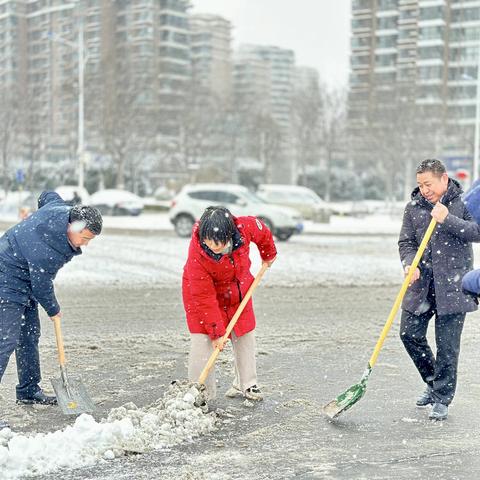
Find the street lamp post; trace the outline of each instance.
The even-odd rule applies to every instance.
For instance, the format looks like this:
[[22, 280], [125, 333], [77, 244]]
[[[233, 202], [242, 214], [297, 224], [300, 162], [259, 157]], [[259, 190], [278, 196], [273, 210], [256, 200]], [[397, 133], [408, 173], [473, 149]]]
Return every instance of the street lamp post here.
[[78, 149], [77, 153], [78, 157], [78, 185], [81, 190], [84, 186], [85, 151], [84, 142], [84, 74], [87, 58], [85, 54], [84, 41], [83, 21], [80, 19], [79, 27], [78, 46], [78, 94]]
[[63, 38], [52, 32], [49, 32], [48, 36], [54, 41], [67, 45], [76, 50], [78, 54], [78, 141], [77, 152], [78, 166], [78, 185], [79, 189], [83, 189], [84, 185], [85, 153], [84, 124], [84, 78], [85, 66], [88, 60], [88, 53], [85, 48], [84, 41], [84, 33], [83, 22], [81, 18], [79, 18], [78, 29], [78, 42], [76, 44]]

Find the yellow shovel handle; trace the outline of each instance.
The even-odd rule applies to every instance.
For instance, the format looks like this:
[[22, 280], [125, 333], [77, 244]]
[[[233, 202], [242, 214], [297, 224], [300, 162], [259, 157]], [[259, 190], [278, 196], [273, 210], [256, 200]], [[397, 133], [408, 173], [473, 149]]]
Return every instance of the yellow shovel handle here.
[[403, 283], [381, 333], [369, 362], [369, 366], [372, 368], [376, 362], [377, 358], [382, 347], [385, 339], [390, 329], [410, 283], [413, 275], [417, 267], [434, 230], [436, 225], [436, 220], [432, 218], [410, 267], [409, 271], [403, 282]]
[[56, 337], [56, 341], [58, 352], [58, 357], [60, 366], [63, 367], [65, 364], [65, 356], [61, 326], [61, 318], [58, 316], [54, 316], [56, 317], [53, 317], [55, 333]]
[[[221, 341], [221, 345], [225, 344], [238, 319], [243, 311], [245, 307], [269, 265], [264, 263], [256, 276], [228, 325], [225, 333]], [[204, 384], [221, 350], [217, 347], [211, 355], [199, 378], [198, 383], [200, 384]]]

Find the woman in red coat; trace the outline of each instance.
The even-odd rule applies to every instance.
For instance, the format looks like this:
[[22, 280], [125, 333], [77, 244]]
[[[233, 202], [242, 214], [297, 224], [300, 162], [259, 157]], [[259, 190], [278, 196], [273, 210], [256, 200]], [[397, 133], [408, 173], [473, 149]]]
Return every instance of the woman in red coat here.
[[[220, 343], [229, 322], [254, 279], [250, 271], [251, 261], [249, 255], [251, 241], [256, 244], [263, 262], [271, 266], [276, 256], [276, 249], [270, 230], [258, 219], [248, 216], [235, 218], [225, 207], [208, 207], [198, 223], [194, 225], [187, 261], [184, 268], [182, 290], [187, 322], [191, 337], [188, 374], [190, 381], [197, 381], [212, 352]], [[251, 298], [235, 325], [231, 336], [235, 362], [235, 376], [232, 388], [227, 391], [227, 396], [241, 395], [252, 400], [261, 400], [263, 396], [257, 385], [255, 354], [255, 317]], [[206, 382], [208, 399], [215, 399], [216, 387], [214, 370], [213, 368]]]

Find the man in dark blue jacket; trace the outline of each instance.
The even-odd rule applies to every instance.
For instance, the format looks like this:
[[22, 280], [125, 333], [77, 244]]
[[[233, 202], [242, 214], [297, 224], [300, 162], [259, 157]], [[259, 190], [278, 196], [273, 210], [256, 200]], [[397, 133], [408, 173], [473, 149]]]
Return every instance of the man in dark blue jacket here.
[[[480, 179], [477, 179], [472, 185], [468, 192], [465, 195], [463, 199], [468, 210], [476, 222], [480, 225]], [[462, 285], [463, 289], [476, 295], [480, 295], [480, 269], [475, 269], [465, 274], [462, 280]]]
[[[433, 405], [428, 418], [434, 420], [445, 420], [448, 415], [448, 407], [455, 395], [461, 335], [466, 314], [477, 310], [477, 303], [474, 296], [462, 290], [461, 283], [463, 275], [471, 269], [473, 264], [473, 251], [471, 242], [480, 242], [480, 227], [472, 218], [461, 198], [462, 190], [456, 181], [448, 177], [444, 165], [437, 159], [427, 159], [418, 166], [416, 173], [418, 187], [412, 192], [412, 200], [406, 206], [398, 245], [401, 259], [406, 275], [432, 217], [438, 222], [419, 264], [412, 277], [412, 282], [403, 299], [400, 335], [405, 347], [426, 385], [426, 390], [417, 400], [417, 406]], [[426, 338], [427, 328], [432, 317], [435, 317], [436, 356], [432, 351]]]
[[[30, 404], [56, 404], [56, 397], [44, 395], [39, 385], [41, 379], [38, 344], [40, 335], [40, 325], [38, 313], [38, 302], [51, 318], [61, 315], [61, 310], [55, 295], [53, 281], [59, 269], [74, 257], [82, 253], [81, 247], [101, 233], [102, 219], [100, 212], [93, 207], [77, 205], [73, 207], [66, 204], [56, 192], [43, 192], [38, 201], [38, 211], [8, 230], [0, 239], [0, 381], [3, 375], [12, 352], [15, 350], [19, 383], [16, 388], [17, 403]], [[0, 421], [0, 428], [6, 426], [5, 422]]]

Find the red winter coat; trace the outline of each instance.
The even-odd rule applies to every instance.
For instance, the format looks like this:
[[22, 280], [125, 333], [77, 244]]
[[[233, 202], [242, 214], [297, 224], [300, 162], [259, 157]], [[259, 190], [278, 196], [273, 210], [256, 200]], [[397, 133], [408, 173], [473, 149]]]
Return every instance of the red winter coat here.
[[[234, 249], [230, 255], [217, 256], [218, 261], [203, 249], [200, 243], [198, 223], [194, 225], [187, 261], [184, 268], [182, 287], [183, 300], [189, 331], [193, 333], [207, 334], [213, 339], [223, 336], [229, 321], [233, 316], [254, 278], [250, 271], [251, 262], [249, 255], [251, 240], [256, 244], [260, 253], [262, 260], [272, 260], [276, 255], [276, 248], [270, 231], [262, 222], [254, 217], [248, 216], [233, 218], [239, 233], [238, 238], [233, 240]], [[237, 336], [241, 336], [255, 329], [255, 318], [251, 298], [234, 327], [234, 331]], [[239, 242], [238, 248], [234, 245]]]

